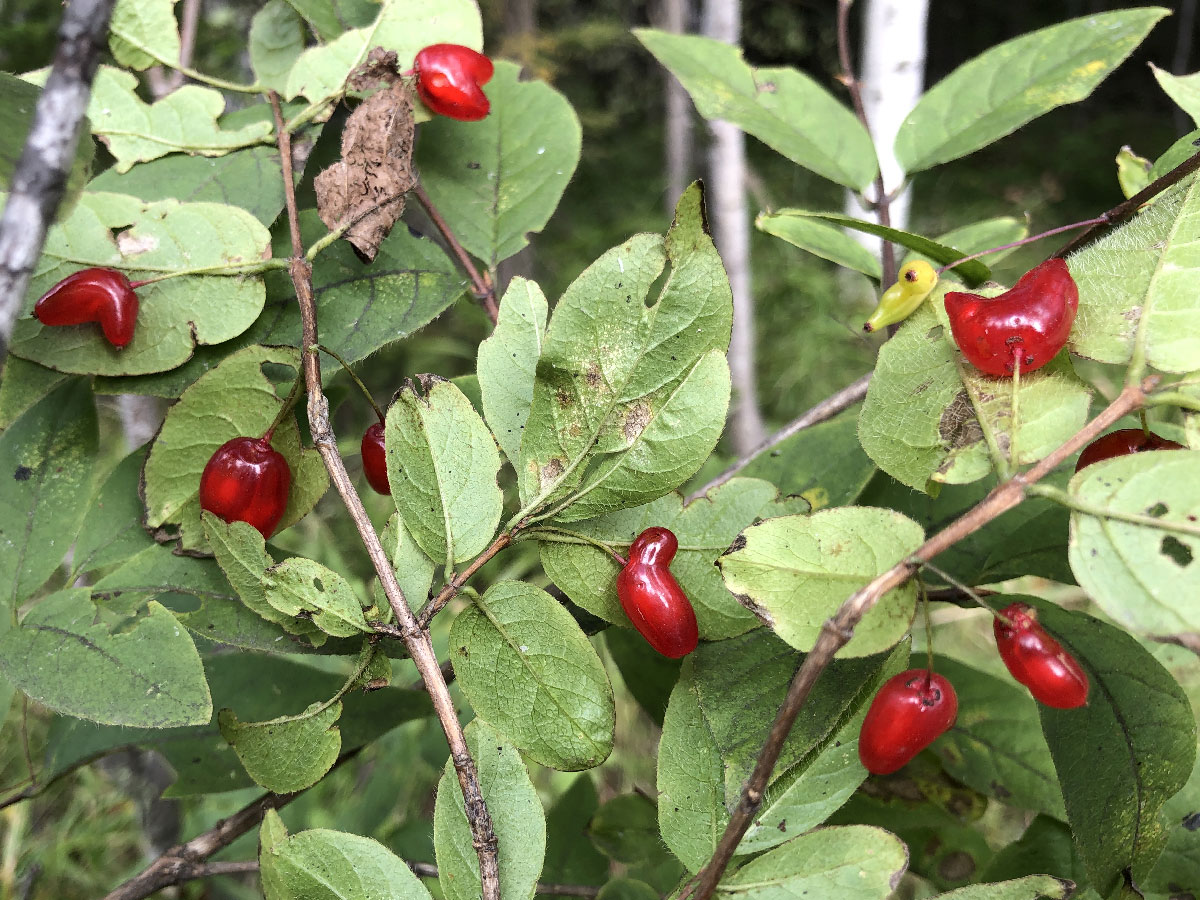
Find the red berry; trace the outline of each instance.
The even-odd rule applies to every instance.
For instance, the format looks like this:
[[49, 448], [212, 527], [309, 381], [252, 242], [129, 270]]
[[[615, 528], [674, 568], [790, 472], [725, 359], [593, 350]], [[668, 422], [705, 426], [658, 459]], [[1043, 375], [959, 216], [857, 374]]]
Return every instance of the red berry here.
[[466, 46], [442, 43], [427, 46], [417, 54], [414, 65], [417, 91], [425, 105], [434, 113], [462, 121], [476, 121], [487, 117], [491, 105], [481, 87], [491, 79], [494, 71], [493, 63], [488, 57]]
[[130, 343], [133, 337], [139, 305], [138, 297], [125, 274], [109, 268], [88, 268], [74, 273], [60, 281], [36, 302], [33, 314], [44, 326], [62, 326], [98, 322], [106, 339], [115, 347], [122, 348]]
[[861, 728], [858, 747], [860, 760], [865, 768], [873, 774], [889, 774], [901, 768], [951, 726], [957, 717], [957, 698], [953, 687], [942, 675], [923, 669], [913, 669], [901, 673], [888, 680], [875, 695]]
[[264, 438], [238, 437], [226, 442], [217, 449], [206, 465], [200, 480], [199, 497], [201, 507], [227, 522], [242, 521], [256, 527], [267, 539], [273, 533], [286, 509], [291, 481], [291, 471], [286, 459]]
[[1118, 430], [1097, 438], [1082, 451], [1075, 468], [1076, 473], [1091, 464], [1115, 457], [1146, 451], [1177, 449], [1185, 449], [1183, 445], [1139, 428], [1131, 428]]
[[994, 633], [1000, 655], [1013, 677], [1029, 689], [1034, 698], [1045, 705], [1061, 709], [1075, 708], [1086, 704], [1089, 686], [1088, 678], [1073, 656], [1065, 651], [1057, 641], [1037, 622], [1035, 610], [1027, 604], [1017, 602], [1007, 607], [1000, 613], [1008, 620], [1008, 625], [998, 617], [993, 622]]
[[1053, 257], [1025, 273], [1011, 289], [994, 298], [985, 298], [971, 293], [952, 292], [945, 294], [945, 306], [955, 341], [966, 358], [980, 371], [999, 377], [1012, 375], [1014, 367], [1013, 355], [1019, 351], [1022, 373], [1033, 371], [1048, 363], [1065, 345], [1078, 308], [1078, 291], [1065, 262]]
[[378, 493], [387, 495], [391, 493], [387, 470], [384, 446], [384, 427], [382, 423], [375, 423], [368, 428], [363, 437], [361, 445], [361, 452], [363, 468], [369, 485]]
[[693, 607], [669, 569], [669, 565], [678, 550], [677, 538], [669, 529], [653, 527], [642, 532], [630, 547], [628, 562], [617, 578], [617, 591], [620, 602], [630, 621], [655, 650], [670, 658], [680, 658], [692, 652], [698, 644], [698, 626]]

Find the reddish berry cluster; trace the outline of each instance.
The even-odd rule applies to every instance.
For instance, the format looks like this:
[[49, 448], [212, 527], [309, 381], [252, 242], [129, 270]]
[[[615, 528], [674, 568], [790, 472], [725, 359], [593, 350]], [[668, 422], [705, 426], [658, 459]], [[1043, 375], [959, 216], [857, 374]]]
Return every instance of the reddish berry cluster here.
[[679, 549], [677, 538], [670, 530], [660, 527], [651, 527], [642, 532], [630, 546], [628, 561], [617, 577], [617, 594], [623, 609], [633, 625], [657, 652], [671, 658], [680, 658], [692, 652], [698, 644], [698, 626], [694, 609], [668, 567]]
[[[882, 686], [873, 699], [860, 731], [859, 756], [864, 767], [873, 774], [889, 774], [901, 768], [952, 726], [957, 714], [957, 697], [951, 684], [941, 675], [925, 669], [912, 669], [891, 678]], [[994, 621], [994, 632], [1000, 656], [1015, 679], [1028, 688], [1035, 699], [1048, 706], [1061, 709], [1076, 708], [1086, 703], [1090, 683], [1079, 664], [1037, 621], [1035, 610], [1027, 604], [1017, 602], [1006, 607]]]
[[955, 341], [967, 360], [980, 371], [997, 377], [1012, 376], [1017, 360], [1023, 373], [1033, 371], [1048, 363], [1065, 345], [1078, 309], [1078, 290], [1063, 259], [1052, 258], [1030, 270], [1009, 290], [993, 298], [962, 292], [948, 292], [945, 297], [945, 307]]

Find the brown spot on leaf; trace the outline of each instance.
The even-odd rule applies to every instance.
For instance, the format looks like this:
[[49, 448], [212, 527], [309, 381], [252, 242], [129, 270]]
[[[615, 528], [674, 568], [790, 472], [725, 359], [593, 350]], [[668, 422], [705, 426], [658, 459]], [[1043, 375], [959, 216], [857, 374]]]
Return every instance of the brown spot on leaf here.
[[939, 422], [939, 433], [950, 449], [954, 449], [974, 445], [983, 439], [983, 432], [977, 420], [966, 391], [959, 392], [951, 403], [944, 411]]
[[586, 381], [589, 387], [594, 389], [600, 387], [602, 381], [601, 372], [598, 364], [593, 362], [589, 366], [585, 376]]
[[556, 400], [560, 406], [565, 407], [569, 406], [572, 402], [572, 398], [569, 392], [565, 388], [560, 388], [556, 393]]
[[631, 443], [639, 437], [649, 423], [651, 414], [650, 407], [644, 403], [639, 403], [631, 407], [626, 414], [623, 428], [626, 441]]
[[938, 873], [945, 881], [953, 883], [964, 881], [974, 873], [976, 866], [974, 858], [964, 851], [954, 851], [941, 860], [938, 865]]
[[563, 462], [559, 457], [553, 457], [546, 464], [540, 467], [539, 473], [539, 479], [542, 491], [546, 489], [558, 480], [562, 475], [565, 469]]
[[351, 75], [347, 83], [356, 89], [364, 89], [382, 80], [389, 85], [371, 96], [350, 115], [342, 135], [342, 159], [319, 174], [314, 183], [321, 220], [332, 230], [353, 222], [345, 236], [360, 257], [369, 262], [374, 259], [380, 246], [404, 210], [405, 196], [415, 183], [411, 162], [414, 135], [413, 102], [410, 90], [396, 71], [395, 55], [375, 47], [364, 64]]

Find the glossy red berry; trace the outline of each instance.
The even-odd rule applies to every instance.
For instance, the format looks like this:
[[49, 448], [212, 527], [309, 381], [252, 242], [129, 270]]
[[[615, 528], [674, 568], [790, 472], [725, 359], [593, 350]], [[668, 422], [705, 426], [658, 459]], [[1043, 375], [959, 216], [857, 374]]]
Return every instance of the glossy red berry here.
[[1075, 469], [1076, 473], [1091, 464], [1115, 457], [1146, 451], [1177, 449], [1185, 449], [1183, 445], [1139, 428], [1118, 430], [1099, 437], [1085, 448], [1078, 459]]
[[199, 497], [201, 507], [227, 522], [240, 521], [250, 524], [268, 538], [274, 532], [286, 509], [292, 475], [286, 459], [264, 438], [237, 437], [221, 445], [206, 464], [200, 480]]
[[617, 593], [622, 606], [630, 621], [655, 650], [669, 658], [680, 658], [692, 652], [698, 644], [698, 626], [693, 607], [669, 569], [669, 565], [678, 550], [678, 540], [669, 529], [653, 527], [642, 532], [630, 547], [628, 562], [617, 577]]
[[1015, 354], [1019, 352], [1022, 373], [1033, 371], [1048, 363], [1066, 344], [1078, 307], [1078, 291], [1065, 262], [1053, 257], [1024, 274], [1011, 289], [992, 299], [960, 291], [945, 294], [945, 307], [956, 343], [969, 362], [982, 372], [999, 377], [1013, 375]]
[[434, 113], [462, 121], [476, 121], [487, 117], [491, 106], [481, 87], [492, 78], [494, 70], [493, 62], [486, 56], [466, 46], [442, 43], [427, 46], [417, 54], [414, 65], [417, 91], [425, 105]]
[[993, 624], [995, 637], [1000, 655], [1013, 677], [1029, 689], [1034, 698], [1045, 705], [1061, 709], [1075, 708], [1086, 704], [1089, 686], [1087, 676], [1074, 658], [1037, 622], [1035, 610], [1027, 604], [1017, 602], [1007, 607], [1000, 613], [1008, 620], [1007, 624], [997, 617]]
[[124, 348], [133, 338], [139, 304], [137, 295], [124, 273], [110, 268], [88, 268], [74, 273], [56, 284], [36, 302], [33, 314], [44, 326], [62, 326], [98, 322], [106, 339], [115, 347]]
[[387, 470], [384, 446], [384, 427], [382, 423], [375, 423], [368, 428], [363, 437], [361, 445], [362, 462], [365, 475], [370, 486], [378, 493], [387, 495], [391, 493]]
[[858, 747], [860, 760], [865, 768], [873, 774], [887, 774], [897, 771], [948, 729], [955, 722], [958, 707], [956, 694], [951, 684], [940, 674], [923, 669], [913, 669], [901, 673], [888, 680], [875, 695], [861, 728]]

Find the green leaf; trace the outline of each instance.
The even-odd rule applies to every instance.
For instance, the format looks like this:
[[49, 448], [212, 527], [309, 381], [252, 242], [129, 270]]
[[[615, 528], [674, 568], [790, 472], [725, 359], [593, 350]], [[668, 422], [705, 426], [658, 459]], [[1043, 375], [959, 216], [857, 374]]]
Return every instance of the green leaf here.
[[870, 136], [851, 112], [814, 80], [792, 68], [755, 68], [745, 64], [739, 47], [710, 38], [675, 34], [645, 28], [634, 30], [634, 35], [684, 85], [704, 119], [730, 121], [797, 164], [846, 187], [861, 191], [872, 182], [879, 170]]
[[142, 526], [143, 509], [138, 492], [141, 472], [148, 448], [142, 447], [126, 456], [112, 471], [90, 504], [77, 536], [70, 569], [76, 574], [87, 572], [122, 562], [154, 544]]
[[645, 639], [631, 629], [621, 628], [607, 628], [604, 633], [604, 643], [610, 657], [617, 667], [627, 690], [657, 725], [661, 728], [671, 692], [679, 676], [681, 664], [680, 660], [669, 658], [657, 653], [648, 653]]
[[221, 156], [233, 150], [262, 143], [272, 135], [273, 127], [269, 122], [252, 123], [234, 131], [221, 129], [216, 120], [225, 111], [225, 98], [218, 90], [196, 85], [186, 85], [151, 104], [146, 103], [136, 94], [137, 80], [132, 73], [102, 65], [97, 72], [88, 109], [93, 134], [103, 142], [116, 160], [116, 169], [121, 172], [127, 171], [136, 163], [157, 159], [175, 151], [204, 156]]
[[[374, 22], [344, 32], [327, 44], [305, 50], [292, 68], [285, 96], [288, 101], [300, 95], [315, 103], [340, 94], [347, 77], [354, 68], [364, 61], [370, 48], [381, 46], [397, 54], [396, 66], [398, 71], [410, 70], [418, 50], [435, 43], [454, 43], [482, 50], [482, 31], [479, 9], [472, 0], [416, 0], [412, 2], [382, 4]], [[313, 7], [311, 0], [305, 0], [303, 7]]]
[[363, 836], [325, 829], [311, 829], [288, 836], [276, 811], [270, 810], [263, 821], [259, 860], [264, 893], [267, 900], [430, 900], [430, 894], [421, 881], [402, 860], [377, 841]]
[[1000, 883], [972, 885], [940, 894], [930, 900], [1037, 900], [1042, 897], [1051, 900], [1062, 900], [1074, 896], [1075, 886], [1072, 882], [1047, 875], [1033, 875]]
[[[929, 492], [936, 482], [967, 483], [983, 478], [993, 469], [972, 399], [973, 395], [1003, 452], [1007, 452], [1011, 431], [1011, 381], [988, 378], [960, 361], [948, 327], [938, 319], [946, 286], [940, 286], [930, 300], [934, 305], [924, 305], [903, 323], [896, 335], [882, 347], [859, 419], [859, 435], [863, 448], [879, 467], [905, 485]], [[1022, 376], [1018, 446], [1021, 463], [1032, 463], [1042, 458], [1076, 432], [1086, 422], [1090, 398], [1090, 388], [1076, 377], [1069, 361], [1062, 355], [1037, 371]]]
[[379, 11], [379, 4], [373, 0], [288, 0], [289, 4], [311, 25], [322, 41], [329, 41], [344, 33], [349, 28], [363, 27], [370, 24], [376, 17]]
[[[34, 111], [41, 92], [40, 88], [8, 73], [0, 72], [0, 192], [9, 191], [13, 172], [20, 157], [32, 124]], [[94, 142], [87, 136], [90, 132], [90, 123], [85, 121], [80, 130], [80, 136], [62, 200], [57, 215], [57, 220], [69, 215], [89, 176], [95, 149]]]
[[249, 51], [251, 63], [258, 83], [279, 92], [285, 91], [289, 75], [297, 59], [304, 50], [305, 36], [302, 20], [295, 10], [283, 0], [271, 0], [253, 16], [249, 34]]
[[752, 897], [756, 900], [785, 900], [806, 895], [814, 897], [836, 897], [840, 900], [883, 900], [891, 895], [907, 865], [908, 857], [905, 847], [896, 837], [881, 829], [865, 826], [845, 826], [820, 829], [798, 837], [753, 860], [733, 874], [723, 878], [717, 889], [718, 896]]
[[1167, 843], [1157, 863], [1142, 884], [1148, 896], [1159, 894], [1169, 896], [1181, 890], [1194, 890], [1200, 883], [1200, 853], [1195, 834], [1197, 819], [1195, 815], [1200, 809], [1200, 759], [1184, 787], [1164, 804], [1162, 814], [1169, 827]]
[[764, 481], [737, 478], [730, 481], [685, 507], [679, 494], [670, 494], [649, 504], [573, 524], [567, 528], [531, 533], [542, 538], [541, 559], [547, 575], [578, 605], [607, 621], [628, 627], [629, 623], [616, 595], [616, 580], [620, 567], [609, 553], [574, 536], [581, 535], [619, 549], [627, 548], [642, 531], [651, 526], [667, 527], [675, 533], [681, 545], [670, 569], [694, 607], [702, 639], [715, 640], [743, 633], [756, 625], [755, 618], [730, 595], [713, 564], [744, 528], [757, 519], [808, 510], [804, 501], [779, 501], [777, 489]]
[[588, 833], [594, 845], [610, 859], [628, 865], [643, 863], [651, 860], [657, 849], [657, 815], [655, 802], [642, 793], [628, 793], [615, 796], [603, 804], [588, 824]]
[[[518, 752], [482, 721], [474, 720], [465, 730], [469, 750], [476, 761], [482, 795], [490, 813], [497, 838], [501, 895], [512, 898], [531, 897], [541, 869], [546, 843], [545, 817], [538, 797]], [[434, 843], [441, 887], [447, 900], [476, 900], [480, 894], [478, 862], [465, 812], [462, 794], [452, 761], [448, 760], [438, 786], [434, 815]]]
[[[733, 548], [717, 561], [728, 589], [793, 648], [810, 650], [825, 622], [852, 593], [913, 552], [925, 539], [920, 525], [893, 511], [860, 507], [847, 507], [820, 511], [809, 516], [787, 516], [768, 520], [745, 529]], [[879, 652], [896, 644], [907, 632], [915, 609], [915, 585], [907, 584], [885, 594], [856, 627], [854, 636], [841, 653], [858, 657]]]
[[217, 717], [222, 735], [234, 749], [246, 770], [256, 783], [270, 791], [281, 793], [303, 790], [319, 781], [336, 761], [341, 747], [341, 735], [336, 723], [342, 712], [341, 702], [329, 704], [315, 704], [302, 714], [263, 722], [241, 722], [231, 709], [222, 709]]
[[[31, 280], [27, 298], [29, 304], [63, 278], [82, 268], [96, 266], [122, 269], [133, 281], [198, 269], [259, 263], [270, 247], [269, 234], [262, 224], [246, 211], [223, 203], [184, 203], [171, 199], [147, 203], [122, 194], [84, 193], [70, 217], [50, 230], [38, 269]], [[165, 371], [186, 362], [197, 344], [217, 344], [235, 337], [251, 326], [263, 308], [265, 290], [259, 276], [183, 275], [140, 287], [137, 328], [130, 344], [119, 351], [109, 344], [95, 324], [45, 327], [30, 316], [17, 321], [11, 351], [57, 370], [89, 374], [125, 375]]]
[[176, 154], [133, 166], [129, 171], [122, 173], [111, 167], [88, 183], [89, 191], [125, 194], [147, 202], [184, 198], [190, 203], [203, 201], [233, 205], [249, 212], [265, 226], [269, 226], [278, 216], [284, 205], [282, 170], [278, 151], [275, 147], [257, 146], [234, 151], [217, 159]]
[[[556, 305], [539, 359], [532, 406], [521, 445], [521, 464], [518, 470], [521, 501], [529, 512], [552, 505], [561, 520], [572, 521], [646, 503], [674, 489], [696, 471], [711, 452], [723, 428], [729, 391], [728, 368], [724, 358], [731, 326], [732, 302], [727, 277], [704, 223], [702, 190], [697, 182], [682, 195], [667, 239], [640, 234], [605, 254], [574, 281]], [[656, 302], [648, 307], [645, 301], [669, 257], [672, 270]]]
[[882, 278], [880, 262], [874, 254], [842, 230], [818, 219], [801, 216], [759, 213], [754, 224], [760, 231], [778, 237], [791, 244], [838, 265], [857, 271], [878, 281]]
[[263, 593], [268, 604], [286, 615], [310, 620], [320, 630], [335, 637], [350, 637], [360, 633], [373, 633], [374, 629], [367, 624], [362, 606], [350, 585], [341, 575], [314, 561], [295, 556], [270, 568], [262, 576]]
[[[785, 208], [769, 214], [759, 215], [758, 226], [761, 230], [787, 230], [796, 227], [791, 223], [820, 223], [847, 228], [877, 236], [901, 245], [940, 265], [947, 265], [969, 255], [970, 251], [965, 251], [933, 241], [923, 236], [834, 212], [818, 211], [790, 208]], [[960, 275], [971, 286], [990, 279], [990, 269], [979, 260], [969, 260], [954, 267], [952, 271]], [[864, 272], [874, 278], [880, 277], [878, 273]]]
[[520, 65], [497, 60], [493, 77], [484, 88], [492, 108], [488, 116], [480, 122], [462, 122], [437, 115], [423, 127], [416, 157], [422, 185], [465, 249], [492, 269], [528, 245], [527, 233], [543, 230], [579, 162], [582, 135], [578, 118], [566, 97], [542, 81], [519, 81]]
[[220, 567], [246, 607], [265, 620], [282, 627], [290, 633], [305, 635], [319, 631], [311, 621], [283, 613], [268, 602], [263, 585], [264, 574], [277, 563], [265, 549], [265, 541], [256, 528], [244, 522], [225, 523], [209, 512], [202, 511], [204, 535]]
[[24, 413], [67, 379], [67, 375], [7, 353], [4, 363], [3, 373], [0, 377], [0, 432], [4, 431]]
[[176, 0], [118, 0], [113, 11], [109, 31], [109, 45], [114, 57], [121, 65], [137, 70], [144, 70], [158, 63], [179, 64], [181, 43], [178, 24], [174, 12]]
[[988, 882], [1009, 879], [1017, 880], [1022, 877], [1047, 873], [1076, 883], [1080, 891], [1071, 900], [1101, 900], [1093, 889], [1086, 886], [1086, 874], [1073, 845], [1070, 829], [1065, 823], [1045, 815], [1037, 815], [1025, 830], [1021, 837], [999, 851], [979, 874], [979, 881]]
[[[726, 641], [702, 645], [685, 664], [667, 710], [659, 752], [660, 823], [664, 841], [689, 868], [696, 871], [712, 854], [761, 749], [802, 657], [767, 631], [761, 630]], [[881, 680], [901, 670], [908, 654], [906, 646], [889, 655], [834, 661], [829, 679], [819, 681], [785, 743], [764, 803], [738, 849], [741, 854], [763, 851], [821, 823], [851, 795], [867, 775], [857, 757], [857, 736], [870, 699]]]
[[1065, 811], [1052, 760], [1038, 724], [1037, 706], [1026, 690], [1009, 679], [1000, 679], [951, 659], [939, 657], [934, 668], [954, 685], [960, 701], [957, 721], [933, 747], [948, 773], [971, 788], [999, 799], [1007, 805], [1065, 818]]
[[799, 432], [753, 458], [739, 474], [743, 476], [763, 479], [776, 485], [782, 497], [799, 497], [808, 502], [813, 510], [853, 504], [876, 472], [875, 466], [863, 451], [857, 438], [857, 417], [844, 415]]
[[[197, 493], [202, 470], [218, 447], [233, 437], [264, 434], [283, 402], [261, 368], [268, 364], [288, 366], [299, 373], [299, 353], [293, 349], [252, 346], [231, 355], [187, 389], [176, 404], [171, 407], [147, 458], [143, 479], [147, 527], [159, 528], [164, 535], [178, 534], [182, 550], [206, 550]], [[278, 528], [286, 528], [307, 514], [327, 488], [329, 478], [317, 451], [301, 448], [297, 423], [289, 415], [277, 429], [271, 445], [287, 459], [293, 477], [288, 506]]]
[[[1193, 599], [1195, 590], [1200, 584], [1200, 565], [1192, 562], [1200, 552], [1200, 537], [1072, 511], [1069, 562], [1080, 584], [1109, 616], [1124, 626], [1142, 632], [1168, 634], [1200, 629], [1200, 611]], [[1069, 492], [1080, 501], [1105, 510], [1148, 517], [1152, 521], [1192, 528], [1200, 510], [1200, 453], [1193, 451], [1159, 451], [1148, 454], [1134, 454], [1090, 465], [1071, 480]]]
[[547, 842], [545, 860], [540, 877], [543, 882], [562, 884], [598, 885], [608, 880], [609, 866], [607, 858], [594, 847], [587, 834], [587, 825], [599, 806], [596, 790], [589, 776], [582, 773], [557, 799], [547, 815]]
[[[405, 527], [399, 513], [391, 515], [380, 535], [381, 544], [391, 562], [399, 584], [408, 603], [414, 609], [429, 597], [436, 567], [431, 559], [423, 553]], [[373, 584], [373, 595], [377, 606], [382, 609], [388, 608], [388, 602], [376, 578]]]
[[1159, 178], [1186, 161], [1195, 154], [1200, 146], [1200, 129], [1188, 133], [1178, 139], [1160, 156], [1156, 159], [1148, 174], [1151, 181]]
[[1133, 51], [1168, 10], [1156, 6], [1104, 13], [1071, 20], [1004, 42], [961, 65], [923, 95], [901, 125], [894, 144], [897, 160], [906, 172], [916, 172], [966, 155], [1003, 137], [1050, 110], [1085, 99], [1105, 77]]
[[[215, 718], [198, 726], [157, 730], [99, 726], [74, 719], [58, 718], [52, 722], [44, 777], [51, 777], [113, 749], [129, 745], [153, 749], [163, 753], [178, 777], [167, 791], [167, 796], [185, 796], [226, 791], [254, 785], [235, 753], [221, 735]], [[314, 699], [331, 697], [344, 686], [345, 677], [278, 655], [218, 652], [204, 660], [215, 709], [231, 708], [241, 721], [258, 722], [303, 711]], [[347, 752], [375, 739], [400, 724], [433, 715], [429, 695], [393, 686], [369, 692], [352, 691], [341, 700], [343, 710], [339, 724], [343, 751]], [[358, 651], [359, 640], [350, 652]]]
[[[313, 280], [318, 319], [321, 323], [321, 342], [351, 362], [360, 361], [382, 347], [405, 338], [437, 317], [462, 295], [464, 282], [453, 262], [432, 240], [412, 235], [407, 228], [395, 228], [385, 240], [371, 265], [363, 263], [344, 240], [324, 250], [314, 261]], [[301, 346], [301, 322], [290, 280], [283, 278], [277, 295], [286, 299], [269, 305], [264, 315], [265, 327], [260, 342]], [[327, 232], [313, 211], [301, 215], [303, 234], [308, 244]], [[279, 251], [283, 256], [290, 252], [281, 245]]]
[[1185, 76], [1174, 75], [1150, 62], [1150, 67], [1160, 87], [1179, 107], [1191, 117], [1196, 125], [1200, 128], [1200, 72]]
[[1152, 164], [1148, 159], [1137, 155], [1126, 145], [1120, 149], [1116, 157], [1118, 182], [1125, 197], [1129, 198], [1135, 195], [1145, 188], [1153, 180], [1150, 175]]
[[459, 684], [475, 712], [535, 761], [566, 772], [601, 765], [613, 749], [615, 718], [613, 692], [599, 657], [571, 615], [545, 591], [522, 582], [504, 581], [496, 583], [455, 617], [450, 634], [450, 652]]
[[533, 399], [535, 373], [546, 331], [547, 303], [539, 285], [518, 276], [510, 281], [499, 307], [498, 322], [491, 335], [479, 345], [478, 371], [484, 417], [513, 468], [519, 466], [522, 435]]
[[98, 427], [94, 401], [86, 381], [73, 378], [44, 397], [0, 435], [0, 476], [5, 486], [0, 493], [0, 587], [11, 610], [47, 582], [71, 546], [88, 509], [82, 499], [90, 494], [98, 446]]
[[151, 601], [147, 614], [114, 630], [102, 622], [86, 588], [56, 592], [34, 607], [20, 625], [0, 637], [0, 673], [33, 700], [58, 712], [101, 723], [161, 728], [206, 722], [213, 710], [199, 655], [189, 635], [163, 606]]
[[1196, 755], [1196, 724], [1186, 695], [1166, 670], [1130, 635], [1097, 619], [1030, 597], [1009, 595], [990, 599], [997, 609], [1017, 599], [1036, 607], [1040, 624], [1077, 660], [1090, 679], [1088, 705], [1068, 711], [1039, 706], [1043, 729], [1058, 774], [1071, 829], [1093, 885], [1103, 896], [1109, 896], [1127, 869], [1135, 883], [1142, 880], [1157, 860], [1168, 838], [1159, 813], [1164, 803], [1188, 781]]
[[1130, 222], [1068, 258], [1068, 265], [1080, 292], [1079, 313], [1072, 331], [1070, 349], [1079, 355], [1109, 363], [1125, 364], [1131, 357], [1138, 341], [1144, 345], [1145, 360], [1152, 366], [1166, 372], [1189, 373], [1200, 369], [1200, 313], [1194, 301], [1200, 290], [1200, 267], [1196, 261], [1200, 246], [1200, 178], [1194, 175], [1167, 191]]
[[472, 559], [486, 548], [496, 532], [502, 508], [502, 495], [496, 480], [501, 463], [495, 439], [463, 393], [455, 385], [437, 376], [421, 375], [406, 381], [389, 408], [385, 430], [385, 445], [388, 472], [393, 498], [406, 527], [427, 556], [450, 567], [453, 563]]

